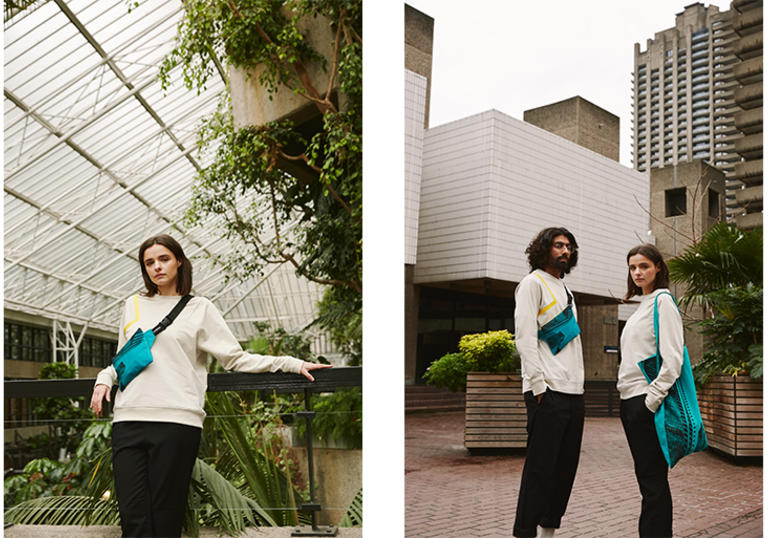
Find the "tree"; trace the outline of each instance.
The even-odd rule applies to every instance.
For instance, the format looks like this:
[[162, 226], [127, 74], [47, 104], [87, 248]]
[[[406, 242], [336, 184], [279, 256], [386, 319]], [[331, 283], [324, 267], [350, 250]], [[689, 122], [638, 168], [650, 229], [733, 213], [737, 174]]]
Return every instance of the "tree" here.
[[[280, 88], [303, 96], [320, 114], [313, 133], [287, 119], [235, 129], [227, 95], [223, 96], [218, 112], [203, 126], [199, 134], [200, 148], [215, 149], [215, 160], [198, 174], [187, 219], [189, 224], [201, 224], [211, 215], [223, 217], [221, 232], [226, 239], [238, 243], [231, 256], [216, 260], [232, 275], [262, 274], [266, 265], [289, 263], [301, 277], [328, 286], [325, 294], [340, 302], [344, 321], [359, 322], [362, 288], [362, 9], [361, 0], [192, 0], [185, 2], [185, 15], [180, 25], [176, 46], [163, 63], [160, 77], [167, 86], [172, 70], [179, 62], [188, 88], [203, 88], [210, 77], [225, 73], [218, 59], [245, 72], [260, 67], [259, 81], [272, 99]], [[329, 22], [334, 38], [330, 57], [321, 56], [301, 29], [301, 21], [318, 17]], [[328, 84], [322, 88], [310, 77], [310, 66], [320, 64], [329, 76]], [[289, 173], [283, 163], [299, 163], [309, 172], [298, 177]], [[319, 317], [318, 324], [330, 330], [339, 314]]]

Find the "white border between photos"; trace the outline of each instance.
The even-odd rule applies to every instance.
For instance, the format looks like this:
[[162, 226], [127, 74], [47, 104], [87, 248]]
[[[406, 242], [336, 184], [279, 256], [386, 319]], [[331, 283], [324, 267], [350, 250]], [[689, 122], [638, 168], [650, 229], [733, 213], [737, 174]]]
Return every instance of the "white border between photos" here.
[[363, 224], [363, 360], [363, 452], [364, 532], [367, 536], [402, 536], [404, 532], [404, 421], [403, 416], [404, 380], [403, 375], [404, 237], [404, 4], [395, 2], [365, 1], [363, 8], [364, 36], [363, 63]]

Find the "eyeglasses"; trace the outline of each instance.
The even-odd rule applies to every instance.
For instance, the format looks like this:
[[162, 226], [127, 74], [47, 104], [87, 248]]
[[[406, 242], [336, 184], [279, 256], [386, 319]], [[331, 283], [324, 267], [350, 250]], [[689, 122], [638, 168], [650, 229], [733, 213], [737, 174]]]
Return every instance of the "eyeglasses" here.
[[565, 249], [570, 250], [568, 251], [572, 252], [574, 251], [574, 247], [572, 244], [568, 243], [559, 242], [555, 242], [554, 244], [553, 242], [553, 247], [560, 250]]

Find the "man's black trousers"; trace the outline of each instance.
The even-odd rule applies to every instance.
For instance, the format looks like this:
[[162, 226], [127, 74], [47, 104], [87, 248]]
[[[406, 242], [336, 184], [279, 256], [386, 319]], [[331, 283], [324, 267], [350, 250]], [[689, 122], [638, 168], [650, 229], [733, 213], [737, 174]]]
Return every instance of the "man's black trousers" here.
[[113, 464], [114, 479], [123, 537], [180, 537], [192, 469], [197, 455], [201, 433], [200, 428], [175, 423], [130, 421], [114, 423], [112, 432]]
[[584, 395], [565, 394], [547, 389], [539, 403], [530, 391], [524, 394], [527, 412], [528, 443], [525, 463], [522, 476], [513, 533], [517, 537], [536, 537], [538, 525], [547, 528], [559, 528], [568, 503], [578, 464], [584, 424]]
[[654, 415], [645, 405], [645, 394], [621, 401], [620, 408], [621, 419], [634, 462], [635, 473], [642, 497], [641, 510], [639, 522], [639, 536], [644, 538], [657, 537], [671, 537], [673, 512], [671, 493], [668, 481], [668, 466], [659, 443], [654, 424]]

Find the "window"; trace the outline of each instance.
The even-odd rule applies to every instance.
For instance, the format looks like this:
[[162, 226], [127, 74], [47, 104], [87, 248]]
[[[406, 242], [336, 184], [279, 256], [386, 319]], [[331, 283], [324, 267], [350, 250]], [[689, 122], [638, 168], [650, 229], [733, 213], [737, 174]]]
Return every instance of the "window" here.
[[672, 217], [687, 214], [686, 199], [686, 190], [685, 186], [680, 188], [668, 189], [665, 192], [665, 217]]
[[718, 218], [720, 215], [720, 200], [719, 193], [709, 188], [708, 196], [709, 218]]

